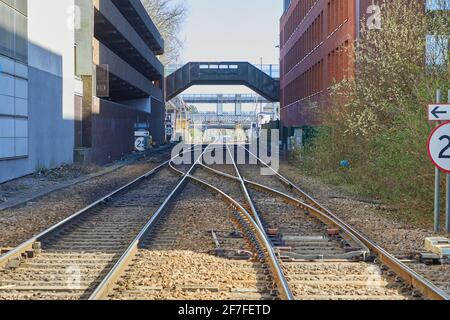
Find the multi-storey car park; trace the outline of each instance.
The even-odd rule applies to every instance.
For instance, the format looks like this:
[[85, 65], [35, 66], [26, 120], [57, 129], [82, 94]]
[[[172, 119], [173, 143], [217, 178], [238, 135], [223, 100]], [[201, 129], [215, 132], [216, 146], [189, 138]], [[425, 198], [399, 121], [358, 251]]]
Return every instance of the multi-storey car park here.
[[[21, 0], [11, 1], [1, 0], [0, 8], [0, 183], [32, 173], [42, 168], [53, 168], [76, 161], [88, 163], [103, 164], [119, 159], [134, 150], [134, 135], [136, 127], [148, 130], [155, 143], [163, 143], [165, 139], [164, 124], [165, 116], [164, 81], [164, 69], [158, 58], [164, 51], [164, 41], [142, 4], [140, 0], [125, 0], [117, 1], [91, 0], [33, 1]], [[46, 16], [52, 11], [52, 19]]]

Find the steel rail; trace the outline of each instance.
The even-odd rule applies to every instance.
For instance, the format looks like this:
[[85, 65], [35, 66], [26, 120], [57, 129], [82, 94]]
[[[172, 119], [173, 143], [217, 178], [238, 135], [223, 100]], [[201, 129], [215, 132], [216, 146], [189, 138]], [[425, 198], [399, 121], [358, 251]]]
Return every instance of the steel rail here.
[[[34, 244], [50, 234], [87, 214], [92, 209], [102, 204], [107, 203], [115, 196], [124, 191], [134, 186], [140, 182], [147, 179], [159, 171], [180, 155], [178, 155], [173, 158], [168, 160], [160, 165], [141, 176], [101, 198], [58, 223], [50, 227], [19, 245], [12, 250], [0, 257], [0, 268], [5, 268], [10, 261], [21, 258], [27, 251], [33, 250]], [[191, 152], [196, 147], [191, 147], [183, 153]]]
[[[287, 194], [272, 188], [268, 186], [251, 181], [244, 178], [243, 179], [246, 185], [249, 185], [250, 188], [258, 190], [265, 193], [269, 193], [273, 195], [278, 196], [282, 198], [287, 202], [303, 210], [307, 211], [323, 223], [330, 226], [330, 225], [334, 226], [338, 228], [343, 232], [342, 236], [346, 237], [356, 243], [361, 249], [357, 251], [362, 255], [365, 261], [370, 254], [370, 250], [357, 236], [353, 235], [351, 230], [347, 228], [347, 226], [340, 221], [322, 212], [316, 208], [298, 199], [294, 198]], [[202, 167], [214, 174], [222, 176], [231, 180], [237, 181], [238, 178], [214, 169], [204, 165]]]
[[[207, 188], [218, 194], [223, 198], [225, 202], [229, 203], [233, 209], [237, 211], [251, 226], [259, 244], [263, 248], [276, 283], [279, 292], [282, 299], [287, 300], [294, 300], [294, 297], [289, 287], [287, 280], [279, 263], [275, 252], [263, 228], [261, 228], [251, 214], [239, 203], [220, 189], [204, 181], [189, 174], [188, 178], [199, 185]], [[186, 174], [181, 171], [173, 167], [174, 171], [181, 175]]]
[[235, 159], [234, 154], [234, 148], [233, 150], [233, 154], [230, 150], [229, 146], [227, 145], [226, 147], [227, 151], [230, 156], [233, 163], [233, 167], [236, 175], [237, 177], [237, 181], [239, 182], [241, 190], [243, 193], [250, 210], [250, 213], [253, 215], [254, 219], [260, 228], [265, 232], [265, 229], [263, 224], [260, 218], [260, 216], [249, 193], [244, 180], [240, 172]]
[[[102, 281], [96, 288], [89, 298], [89, 300], [102, 300], [106, 299], [108, 295], [123, 272], [129, 265], [132, 259], [136, 254], [138, 252], [140, 243], [145, 239], [151, 230], [159, 220], [171, 202], [186, 184], [189, 174], [194, 171], [195, 168], [201, 160], [205, 152], [206, 152], [210, 145], [208, 145], [187, 172], [182, 174], [182, 178], [175, 188], [171, 192], [158, 209], [132, 242], [126, 251], [122, 255]], [[168, 163], [169, 167], [172, 167], [173, 158]]]
[[378, 257], [379, 261], [384, 264], [409, 284], [418, 289], [429, 299], [436, 300], [450, 300], [450, 295], [438, 287], [430, 281], [413, 270], [383, 248], [346, 223], [304, 191], [288, 179], [275, 170], [245, 147], [239, 146], [243, 148], [263, 165], [272, 170], [277, 177], [295, 191], [300, 194], [301, 197], [305, 198], [314, 206], [325, 213], [330, 217], [337, 221], [344, 226]]

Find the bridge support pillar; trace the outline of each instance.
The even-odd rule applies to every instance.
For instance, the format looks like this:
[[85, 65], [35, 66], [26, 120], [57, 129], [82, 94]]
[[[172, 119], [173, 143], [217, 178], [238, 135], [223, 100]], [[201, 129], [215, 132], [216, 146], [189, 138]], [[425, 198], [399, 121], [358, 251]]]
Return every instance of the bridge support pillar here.
[[239, 116], [242, 115], [242, 96], [241, 94], [237, 94], [235, 100], [235, 115]]
[[218, 94], [217, 109], [217, 115], [223, 115], [224, 113], [224, 98], [222, 94], [220, 94], [219, 96]]

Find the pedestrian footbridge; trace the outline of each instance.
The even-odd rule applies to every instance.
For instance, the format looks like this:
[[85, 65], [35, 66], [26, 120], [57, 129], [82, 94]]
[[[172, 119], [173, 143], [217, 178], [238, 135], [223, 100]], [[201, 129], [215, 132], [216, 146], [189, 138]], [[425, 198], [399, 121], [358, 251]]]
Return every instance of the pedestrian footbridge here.
[[190, 62], [175, 71], [166, 77], [166, 90], [167, 94], [166, 99], [168, 102], [192, 86], [197, 85], [243, 85], [249, 88], [271, 102], [280, 102], [280, 84], [279, 79], [273, 78], [255, 66], [247, 62]]

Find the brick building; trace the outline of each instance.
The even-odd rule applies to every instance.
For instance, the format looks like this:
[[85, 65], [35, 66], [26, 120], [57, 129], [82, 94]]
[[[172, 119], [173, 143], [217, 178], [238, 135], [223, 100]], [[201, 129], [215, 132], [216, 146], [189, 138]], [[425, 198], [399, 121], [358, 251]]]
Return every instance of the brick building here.
[[360, 26], [362, 21], [375, 21], [371, 17], [376, 16], [379, 1], [369, 0], [284, 0], [285, 11], [281, 19], [281, 119], [284, 127], [297, 128], [307, 125], [314, 125], [316, 121], [311, 114], [311, 108], [315, 107], [319, 99], [334, 82], [338, 82], [354, 73], [354, 67], [348, 59], [345, 49], [352, 45], [359, 35]]

